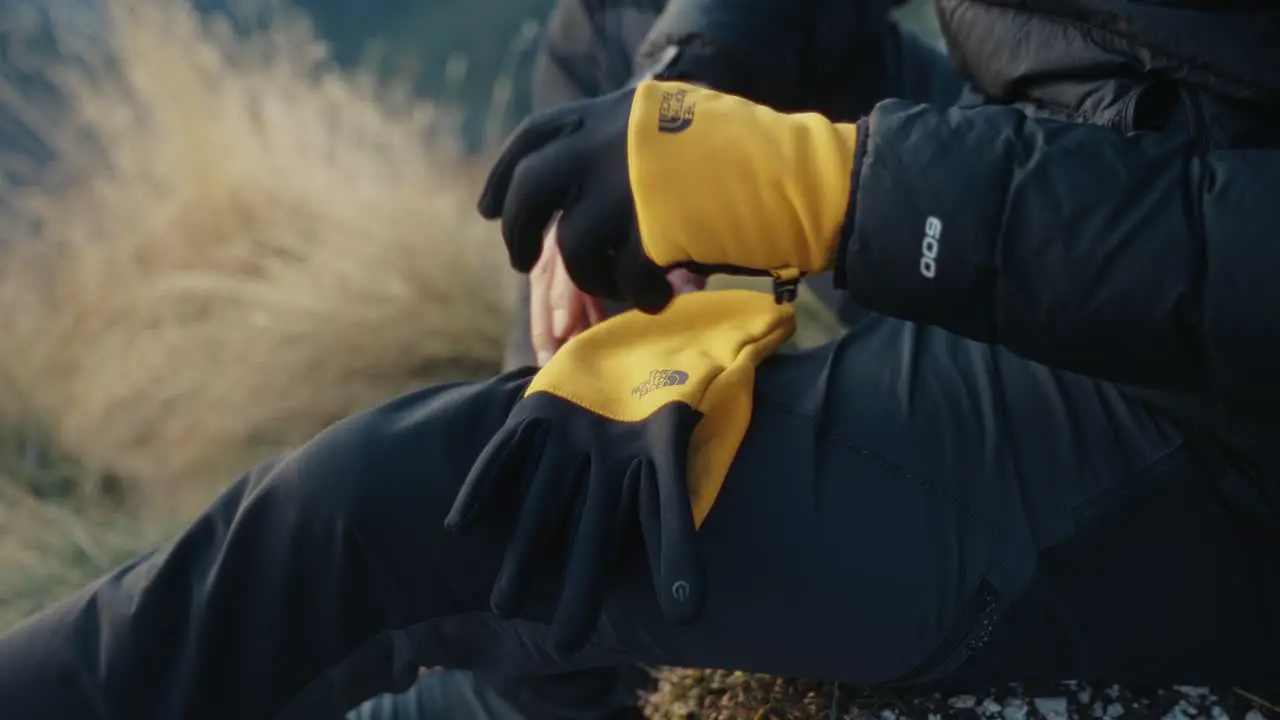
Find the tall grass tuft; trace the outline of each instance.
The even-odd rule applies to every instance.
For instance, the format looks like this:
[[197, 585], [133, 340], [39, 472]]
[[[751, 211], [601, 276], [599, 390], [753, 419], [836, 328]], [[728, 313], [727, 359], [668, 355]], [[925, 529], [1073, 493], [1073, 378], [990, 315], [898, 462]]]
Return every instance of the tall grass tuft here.
[[[325, 424], [418, 383], [488, 375], [501, 357], [509, 284], [495, 231], [474, 215], [474, 174], [452, 143], [453, 119], [445, 109], [388, 90], [370, 74], [337, 71], [302, 16], [260, 5], [237, 22], [198, 16], [185, 0], [102, 0], [107, 42], [72, 43], [66, 29], [53, 26], [57, 58], [40, 57], [25, 69], [53, 92], [35, 93], [11, 79], [0, 82], [0, 109], [33, 131], [55, 159], [33, 176], [25, 159], [0, 158], [0, 420], [34, 423], [70, 455], [139, 489], [166, 491], [187, 478], [217, 477], [255, 455], [307, 437]], [[7, 26], [9, 47], [20, 47], [14, 26]]]

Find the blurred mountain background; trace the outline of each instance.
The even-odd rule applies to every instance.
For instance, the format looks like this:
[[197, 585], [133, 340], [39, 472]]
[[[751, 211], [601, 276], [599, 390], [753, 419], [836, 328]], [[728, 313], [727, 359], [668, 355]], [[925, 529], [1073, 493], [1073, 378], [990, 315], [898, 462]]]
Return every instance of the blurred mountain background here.
[[[509, 87], [504, 78], [527, 79], [538, 30], [554, 5], [554, 0], [296, 0], [315, 20], [322, 36], [332, 43], [337, 58], [343, 63], [355, 63], [372, 53], [385, 53], [389, 67], [417, 67], [415, 85], [423, 94], [457, 104], [465, 110], [465, 138], [470, 148], [480, 147], [495, 115], [505, 120], [527, 114], [530, 104], [528, 84], [518, 81]], [[931, 1], [911, 0], [898, 13], [902, 23], [940, 43]]]
[[[387, 76], [409, 81], [416, 92], [459, 108], [462, 112], [461, 142], [472, 153], [495, 141], [530, 109], [528, 78], [541, 27], [556, 0], [286, 0], [309, 15], [319, 37], [329, 44], [333, 59], [347, 68], [371, 63]], [[90, 48], [108, 22], [101, 6], [109, 0], [0, 0], [0, 23], [10, 27], [18, 24], [33, 28], [50, 18], [63, 29], [63, 43], [72, 38]], [[924, 35], [938, 41], [932, 6], [928, 0], [910, 0], [899, 12], [901, 21]], [[224, 13], [237, 7], [237, 0], [191, 0], [201, 13]], [[8, 33], [0, 39], [0, 63], [10, 59], [6, 50], [12, 40]]]

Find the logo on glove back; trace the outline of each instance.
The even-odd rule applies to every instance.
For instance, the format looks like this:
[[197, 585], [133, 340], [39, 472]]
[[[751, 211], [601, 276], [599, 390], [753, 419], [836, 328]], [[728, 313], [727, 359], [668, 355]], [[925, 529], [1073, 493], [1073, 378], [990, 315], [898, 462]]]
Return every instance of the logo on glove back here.
[[681, 90], [663, 92], [658, 111], [658, 132], [663, 133], [679, 133], [689, 128], [694, 122], [694, 114], [696, 103], [690, 102], [686, 105], [686, 90]]
[[678, 370], [657, 369], [651, 370], [647, 378], [632, 389], [632, 394], [642, 399], [651, 392], [662, 388], [679, 386], [686, 384], [689, 378], [688, 373]]

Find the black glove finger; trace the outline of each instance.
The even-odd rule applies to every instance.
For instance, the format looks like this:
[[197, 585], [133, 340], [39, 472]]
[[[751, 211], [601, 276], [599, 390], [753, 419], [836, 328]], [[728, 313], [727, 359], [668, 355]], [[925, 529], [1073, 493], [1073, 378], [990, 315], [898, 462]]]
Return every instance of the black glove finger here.
[[615, 273], [623, 298], [642, 312], [656, 314], [665, 308], [673, 298], [674, 291], [667, 279], [667, 271], [655, 263], [645, 253], [636, 227], [633, 222], [627, 229], [631, 241], [622, 244], [615, 259]]
[[514, 494], [514, 486], [521, 476], [520, 466], [531, 449], [540, 445], [549, 429], [543, 422], [526, 420], [513, 429], [505, 427], [488, 443], [473, 465], [457, 494], [444, 523], [445, 529], [464, 535], [473, 528], [477, 519], [488, 512], [497, 498], [511, 499]]
[[575, 131], [581, 126], [581, 118], [575, 113], [565, 112], [566, 108], [556, 108], [527, 117], [507, 139], [487, 177], [477, 207], [479, 212], [484, 219], [493, 220], [502, 215], [515, 171], [528, 156], [542, 149], [562, 136]]
[[667, 616], [677, 622], [690, 622], [700, 613], [705, 603], [707, 584], [701, 550], [698, 541], [689, 489], [688, 455], [690, 439], [701, 416], [686, 406], [676, 406], [668, 422], [649, 424], [647, 444], [652, 450], [650, 462], [653, 467], [660, 511], [661, 561], [671, 602]]
[[514, 169], [502, 213], [502, 235], [507, 248], [510, 264], [517, 271], [526, 273], [532, 270], [542, 253], [545, 233], [555, 215], [565, 209], [579, 193], [577, 189], [587, 168], [581, 167], [580, 154], [565, 145], [573, 140], [552, 143], [530, 155]]
[[691, 506], [683, 473], [672, 481], [669, 469], [655, 465], [653, 461], [647, 461], [644, 468], [645, 476], [640, 501], [640, 521], [659, 604], [665, 616], [675, 623], [689, 623], [701, 612], [706, 596], [705, 572], [697, 544]]
[[572, 653], [582, 649], [594, 631], [603, 606], [609, 568], [618, 555], [620, 537], [617, 533], [620, 507], [624, 505], [624, 490], [626, 477], [609, 472], [605, 463], [592, 463], [585, 500], [571, 545], [565, 572], [563, 589], [553, 617], [553, 638], [557, 650], [564, 653]]
[[622, 302], [627, 299], [620, 289], [614, 261], [624, 245], [633, 240], [628, 230], [633, 222], [626, 186], [613, 192], [594, 187], [589, 197], [582, 197], [570, 207], [564, 210], [558, 221], [558, 241], [564, 265], [575, 285], [584, 292], [595, 297]]
[[504, 618], [514, 617], [519, 612], [528, 596], [531, 578], [540, 565], [545, 567], [548, 555], [555, 540], [563, 538], [562, 530], [572, 510], [575, 498], [583, 489], [585, 462], [571, 456], [561, 443], [552, 440], [546, 447], [518, 517], [515, 528], [508, 540], [502, 565], [495, 580], [490, 604], [497, 615]]

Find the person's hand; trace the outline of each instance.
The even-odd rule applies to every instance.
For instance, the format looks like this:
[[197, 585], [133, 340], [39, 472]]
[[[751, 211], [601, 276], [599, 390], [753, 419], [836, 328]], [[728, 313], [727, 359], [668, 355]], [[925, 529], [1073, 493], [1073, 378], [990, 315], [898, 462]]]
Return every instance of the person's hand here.
[[554, 221], [547, 229], [541, 256], [529, 275], [530, 300], [529, 305], [530, 338], [538, 367], [544, 366], [563, 343], [604, 319], [604, 314], [600, 301], [577, 288], [569, 277], [562, 260], [556, 240], [556, 225]]
[[[531, 343], [539, 366], [544, 366], [564, 343], [604, 319], [604, 312], [600, 300], [585, 293], [573, 283], [566, 270], [556, 240], [556, 224], [553, 220], [544, 237], [542, 254], [529, 276], [530, 289], [529, 318]], [[676, 295], [699, 290], [705, 288], [705, 279], [681, 268], [668, 274], [668, 281]]]
[[756, 366], [790, 337], [795, 327], [795, 306], [776, 304], [768, 294], [745, 290], [696, 292], [676, 300], [668, 311], [655, 317], [632, 311], [611, 318], [569, 342], [531, 380], [527, 390], [471, 469], [444, 524], [460, 534], [483, 522], [512, 523], [509, 538], [490, 598], [493, 609], [500, 617], [519, 617], [531, 588], [553, 577], [563, 582], [551, 620], [554, 641], [563, 653], [580, 649], [596, 627], [613, 569], [626, 545], [641, 536], [659, 605], [668, 619], [687, 623], [701, 611], [707, 584], [695, 533], [713, 507], [751, 419]]
[[502, 232], [513, 268], [529, 273], [542, 255], [544, 229], [558, 216], [557, 244], [569, 277], [578, 288], [595, 297], [626, 302], [650, 314], [662, 310], [674, 295], [665, 273], [681, 267], [703, 275], [720, 272], [775, 276], [790, 294], [799, 275], [822, 270], [832, 264], [850, 200], [858, 126], [834, 124], [815, 114], [785, 115], [740, 98], [681, 83], [645, 81], [635, 87], [545, 111], [525, 120], [508, 141], [489, 175], [478, 206], [483, 217], [502, 220]]

